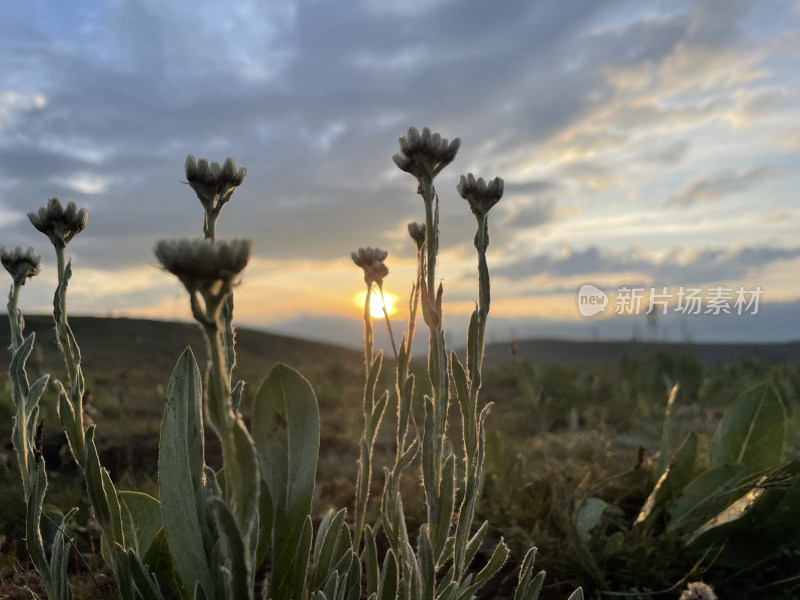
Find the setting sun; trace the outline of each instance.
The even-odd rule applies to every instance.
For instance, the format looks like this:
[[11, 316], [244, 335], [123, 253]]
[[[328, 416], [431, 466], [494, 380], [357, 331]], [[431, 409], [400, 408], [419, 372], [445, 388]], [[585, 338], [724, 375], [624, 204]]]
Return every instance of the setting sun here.
[[[374, 289], [370, 297], [370, 313], [372, 317], [377, 319], [384, 317], [383, 306], [380, 293]], [[394, 312], [394, 307], [396, 300], [396, 296], [390, 293], [384, 292], [383, 297], [385, 301], [387, 314], [392, 315]], [[364, 293], [357, 293], [353, 298], [356, 305], [363, 308], [364, 297]]]

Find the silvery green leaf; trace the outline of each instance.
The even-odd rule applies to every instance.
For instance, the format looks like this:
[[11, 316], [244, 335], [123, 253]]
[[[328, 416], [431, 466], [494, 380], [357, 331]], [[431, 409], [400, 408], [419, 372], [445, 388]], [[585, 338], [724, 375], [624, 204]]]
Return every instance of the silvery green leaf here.
[[378, 596], [378, 600], [396, 600], [398, 588], [398, 568], [396, 558], [393, 550], [389, 549], [386, 554], [381, 572]]
[[69, 539], [65, 534], [70, 522], [78, 511], [78, 507], [73, 507], [62, 519], [54, 537], [51, 556], [50, 567], [51, 579], [54, 590], [54, 594], [57, 599], [70, 600], [72, 596], [67, 574], [69, 560], [69, 556], [72, 545]]
[[131, 491], [122, 491], [118, 494], [120, 501], [124, 536], [127, 546], [134, 549], [137, 554], [143, 554], [150, 545], [158, 532], [162, 529], [163, 525], [161, 506], [157, 499], [144, 493]]
[[255, 553], [256, 558], [253, 569], [257, 572], [265, 560], [267, 556], [271, 543], [274, 510], [272, 504], [272, 499], [267, 490], [266, 484], [262, 478], [260, 482], [260, 489], [258, 514], [259, 524], [258, 544]]
[[483, 541], [488, 530], [489, 523], [486, 519], [479, 528], [478, 530], [469, 541], [467, 545], [463, 563], [463, 568], [468, 569], [475, 557]]
[[365, 531], [365, 550], [364, 548], [367, 594], [370, 596], [377, 594], [379, 583], [379, 567], [376, 542], [371, 526], [366, 526]]
[[[180, 576], [175, 567], [174, 562], [163, 527], [156, 535], [144, 554], [142, 558], [143, 562], [157, 578], [164, 591], [169, 590], [169, 595], [173, 598], [187, 599], [191, 597], [182, 584]], [[200, 587], [198, 582], [195, 587]]]
[[436, 581], [435, 580], [435, 561], [433, 551], [427, 531], [427, 525], [420, 528], [418, 539], [418, 547], [419, 567], [423, 596], [423, 600], [433, 600]]
[[40, 461], [33, 472], [34, 477], [27, 501], [26, 522], [26, 540], [30, 557], [42, 577], [42, 583], [49, 592], [53, 593], [52, 583], [50, 577], [50, 571], [44, 548], [40, 526], [43, 502], [47, 486], [47, 480], [44, 462]]
[[153, 574], [146, 568], [133, 549], [129, 549], [127, 553], [128, 564], [131, 577], [141, 598], [149, 600], [163, 600], [163, 596], [160, 589], [157, 581]]
[[440, 503], [439, 508], [439, 518], [432, 528], [433, 535], [431, 540], [437, 565], [442, 565], [449, 557], [446, 551], [451, 519], [455, 501], [455, 454], [450, 454], [445, 460], [442, 470], [438, 498]]
[[212, 579], [206, 557], [206, 551], [201, 533], [205, 527], [205, 505], [198, 500], [203, 497], [204, 452], [201, 379], [199, 370], [191, 350], [187, 348], [178, 361], [167, 388], [165, 409], [161, 429], [159, 453], [159, 472], [160, 498], [166, 536], [175, 565], [185, 588], [193, 591], [197, 581], [208, 599], [214, 597]]
[[226, 597], [230, 600], [253, 600], [253, 587], [251, 581], [251, 566], [248, 560], [248, 554], [244, 539], [233, 513], [227, 503], [219, 498], [212, 498], [211, 502], [214, 508], [220, 534], [225, 546], [226, 567], [230, 578], [226, 592]]
[[500, 541], [497, 546], [496, 546], [490, 559], [486, 565], [475, 577], [475, 584], [479, 585], [485, 582], [500, 570], [508, 556], [509, 550], [502, 539]]
[[527, 552], [520, 567], [518, 582], [514, 596], [514, 600], [537, 600], [540, 592], [544, 577], [544, 571], [542, 571], [532, 580], [533, 568], [537, 549], [533, 546]]
[[[101, 528], [111, 536], [114, 542], [114, 531], [111, 526], [111, 514], [103, 483], [102, 470], [94, 441], [95, 426], [91, 425], [86, 431], [86, 455], [84, 463], [84, 471], [89, 498], [95, 513], [95, 517]], [[110, 564], [111, 558], [105, 557]]]
[[312, 503], [319, 446], [319, 410], [313, 390], [307, 380], [295, 370], [283, 364], [277, 364], [256, 392], [253, 410], [253, 429], [261, 474], [271, 496], [274, 511], [273, 532], [273, 567], [271, 581], [271, 595], [276, 600], [284, 600], [301, 597], [307, 561], [302, 563], [302, 553], [310, 554], [311, 532], [308, 533], [308, 550], [300, 543]]
[[[324, 583], [334, 568], [335, 563], [339, 561], [345, 550], [350, 547], [348, 536], [345, 531], [346, 527], [345, 521], [346, 509], [341, 509], [329, 524], [321, 523], [314, 554], [314, 567], [310, 583], [310, 589], [319, 589]], [[338, 542], [346, 539], [347, 546]]]

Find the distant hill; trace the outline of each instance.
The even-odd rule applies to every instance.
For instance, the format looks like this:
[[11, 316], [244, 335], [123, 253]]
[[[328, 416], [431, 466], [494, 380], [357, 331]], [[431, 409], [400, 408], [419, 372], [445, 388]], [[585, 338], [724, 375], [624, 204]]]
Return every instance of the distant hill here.
[[[84, 371], [97, 377], [112, 377], [119, 373], [165, 382], [181, 353], [187, 345], [191, 346], [202, 368], [207, 358], [205, 340], [198, 326], [188, 323], [122, 318], [70, 317], [70, 324], [82, 349]], [[614, 366], [624, 356], [634, 357], [660, 351], [676, 355], [694, 352], [707, 365], [730, 362], [740, 358], [762, 361], [800, 361], [800, 342], [748, 344], [697, 343], [693, 344], [620, 341], [567, 341], [551, 339], [534, 339], [515, 342], [517, 359], [534, 363], [570, 366]], [[245, 328], [237, 328], [238, 377], [255, 382], [263, 378], [274, 363], [281, 361], [302, 371], [337, 362], [358, 368], [364, 359], [362, 353], [353, 349]], [[36, 332], [36, 346], [30, 362], [31, 372], [58, 371], [62, 368], [61, 358], [56, 347], [52, 316], [26, 316], [26, 333]], [[512, 359], [510, 342], [488, 344], [484, 363], [488, 365], [502, 364]], [[6, 316], [0, 317], [0, 347], [7, 348], [10, 342]], [[5, 373], [10, 353], [0, 351], [0, 367]]]
[[[673, 355], [696, 354], [703, 363], [709, 366], [744, 359], [766, 362], [800, 362], [800, 341], [784, 343], [675, 343], [616, 341], [567, 341], [551, 339], [535, 339], [515, 342], [517, 360], [540, 364], [571, 366], [614, 366], [624, 357], [646, 356], [659, 351]], [[512, 343], [505, 342], [487, 345], [485, 364], [494, 365], [512, 360]]]
[[[81, 349], [84, 372], [98, 383], [125, 381], [126, 395], [137, 397], [137, 392], [166, 383], [180, 355], [190, 345], [200, 366], [203, 371], [207, 360], [206, 341], [197, 324], [124, 318], [69, 317], [69, 322]], [[319, 342], [310, 341], [243, 328], [237, 328], [237, 371], [234, 376], [257, 385], [278, 360], [301, 371], [336, 362], [359, 368], [364, 356], [357, 351]], [[30, 376], [52, 371], [58, 378], [63, 370], [63, 363], [56, 344], [52, 316], [25, 315], [25, 334], [36, 332], [36, 343], [29, 364]], [[0, 321], [0, 347], [7, 349], [10, 343], [7, 316], [3, 314]], [[11, 353], [0, 351], [0, 372], [6, 373]]]

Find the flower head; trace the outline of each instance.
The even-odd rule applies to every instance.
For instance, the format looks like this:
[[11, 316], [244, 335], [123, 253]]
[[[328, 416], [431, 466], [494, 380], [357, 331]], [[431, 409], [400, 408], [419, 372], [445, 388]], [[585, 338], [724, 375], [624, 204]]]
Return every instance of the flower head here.
[[356, 251], [352, 252], [351, 256], [355, 264], [363, 269], [365, 282], [369, 285], [375, 283], [381, 288], [383, 279], [387, 276], [389, 271], [384, 262], [388, 255], [388, 252], [376, 247], [376, 248], [367, 247], [365, 248], [360, 248]]
[[501, 178], [496, 177], [487, 184], [482, 178], [475, 179], [474, 174], [470, 173], [467, 176], [461, 175], [457, 188], [458, 194], [468, 202], [473, 213], [479, 219], [485, 217], [503, 195], [504, 187], [504, 183]]
[[205, 207], [213, 207], [215, 200], [220, 199], [225, 202], [229, 199], [235, 188], [242, 184], [247, 173], [246, 167], [236, 167], [235, 159], [228, 157], [222, 166], [216, 162], [210, 162], [204, 158], [197, 159], [192, 155], [188, 155], [185, 164], [185, 173], [188, 184], [192, 187]]
[[36, 211], [29, 212], [27, 216], [36, 229], [48, 236], [54, 246], [63, 248], [79, 233], [85, 228], [88, 218], [86, 209], [77, 209], [75, 202], [69, 202], [64, 209], [58, 197], [51, 197], [46, 205], [41, 207]]
[[408, 224], [408, 231], [411, 238], [413, 239], [417, 246], [417, 249], [420, 250], [425, 243], [426, 239], [426, 226], [424, 223], [412, 222]]
[[158, 242], [154, 250], [158, 259], [166, 270], [176, 275], [190, 293], [197, 291], [217, 293], [221, 290], [229, 290], [235, 277], [244, 269], [251, 255], [252, 241], [241, 237], [230, 240], [219, 240], [215, 242], [204, 239], [163, 240]]
[[712, 587], [701, 581], [689, 583], [686, 589], [682, 593], [679, 600], [718, 600], [717, 596], [714, 592]]
[[0, 247], [0, 261], [2, 264], [11, 275], [17, 285], [24, 285], [26, 279], [34, 276], [40, 272], [40, 265], [42, 257], [31, 247], [24, 251], [20, 246], [18, 246], [10, 251], [4, 247]]
[[429, 127], [424, 127], [421, 135], [415, 127], [411, 127], [405, 136], [399, 136], [400, 153], [394, 155], [393, 160], [400, 169], [414, 175], [418, 180], [427, 177], [433, 178], [445, 167], [453, 161], [460, 146], [460, 138], [454, 138], [451, 143], [437, 133], [431, 134]]

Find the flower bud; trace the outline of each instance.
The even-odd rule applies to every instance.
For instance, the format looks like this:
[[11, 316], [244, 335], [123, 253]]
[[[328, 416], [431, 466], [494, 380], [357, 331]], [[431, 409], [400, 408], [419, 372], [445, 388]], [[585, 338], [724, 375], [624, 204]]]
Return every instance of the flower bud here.
[[163, 240], [158, 242], [154, 250], [157, 258], [166, 270], [176, 275], [190, 293], [197, 291], [203, 293], [216, 292], [222, 283], [222, 289], [230, 289], [235, 278], [246, 266], [251, 254], [252, 241], [245, 238], [237, 238], [230, 240], [218, 240], [214, 242], [204, 239]]
[[187, 182], [194, 190], [206, 210], [212, 209], [216, 202], [226, 202], [232, 194], [235, 188], [242, 184], [248, 170], [244, 167], [237, 168], [234, 158], [227, 157], [222, 166], [216, 162], [210, 162], [204, 158], [196, 159], [190, 154], [186, 160], [185, 169]]
[[27, 216], [36, 229], [48, 236], [54, 246], [63, 248], [79, 233], [85, 228], [88, 220], [88, 214], [86, 209], [77, 209], [75, 202], [69, 202], [65, 210], [62, 206], [60, 200], [56, 197], [51, 197], [46, 206], [41, 207], [36, 211], [29, 212]]
[[469, 173], [467, 176], [461, 175], [457, 188], [458, 194], [467, 201], [472, 211], [479, 220], [485, 217], [502, 196], [504, 189], [504, 183], [501, 178], [496, 177], [487, 184], [482, 177], [476, 180], [473, 174]]
[[382, 286], [383, 278], [387, 276], [389, 271], [384, 262], [389, 253], [377, 247], [375, 248], [367, 247], [365, 248], [360, 248], [356, 251], [351, 253], [351, 257], [356, 265], [363, 269], [365, 281], [368, 285], [375, 283], [380, 287]]
[[18, 246], [10, 251], [4, 247], [0, 247], [0, 261], [10, 274], [17, 285], [24, 285], [26, 279], [34, 276], [40, 272], [40, 266], [42, 257], [31, 247], [24, 251], [20, 246]]
[[400, 169], [409, 173], [420, 179], [426, 177], [433, 178], [446, 166], [453, 161], [460, 146], [460, 139], [456, 138], [451, 142], [437, 133], [432, 134], [428, 127], [423, 128], [422, 134], [414, 127], [410, 127], [405, 136], [399, 137], [400, 153], [394, 155], [393, 160]]
[[408, 230], [410, 236], [415, 242], [419, 251], [425, 243], [426, 239], [426, 225], [423, 223], [412, 222], [408, 224]]

